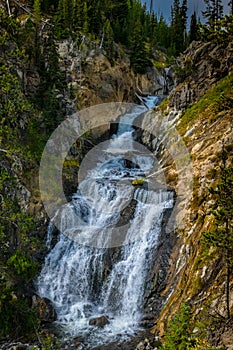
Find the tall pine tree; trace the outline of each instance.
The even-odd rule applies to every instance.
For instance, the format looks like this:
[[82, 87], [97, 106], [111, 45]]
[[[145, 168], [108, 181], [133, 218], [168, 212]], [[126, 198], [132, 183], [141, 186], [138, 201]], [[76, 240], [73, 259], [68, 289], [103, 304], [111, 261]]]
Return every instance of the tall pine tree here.
[[207, 19], [207, 23], [210, 25], [215, 25], [217, 21], [223, 18], [223, 7], [222, 0], [204, 0], [206, 7], [205, 11], [202, 11], [203, 16]]
[[131, 51], [130, 58], [131, 66], [136, 72], [141, 73], [145, 73], [147, 65], [148, 66], [149, 65], [148, 54], [146, 50], [145, 43], [145, 39], [143, 35], [143, 30], [142, 25], [139, 19], [138, 19], [136, 23], [131, 37], [130, 44]]
[[230, 0], [228, 4], [228, 5], [230, 8], [230, 14], [233, 15], [233, 0]]
[[198, 26], [196, 13], [195, 10], [191, 17], [190, 28], [189, 39], [189, 43], [198, 39]]
[[187, 35], [186, 31], [187, 19], [187, 0], [183, 0], [181, 7], [180, 5], [180, 1], [178, 0], [174, 0], [173, 6], [171, 12], [171, 47], [174, 55], [177, 55], [185, 49], [186, 45], [186, 39]]

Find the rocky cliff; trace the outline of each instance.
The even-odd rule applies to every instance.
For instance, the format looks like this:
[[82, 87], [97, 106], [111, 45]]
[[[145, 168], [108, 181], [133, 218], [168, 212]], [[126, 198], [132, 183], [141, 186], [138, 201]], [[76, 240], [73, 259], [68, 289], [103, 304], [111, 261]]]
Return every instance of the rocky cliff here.
[[[169, 229], [170, 234], [164, 232], [159, 251], [165, 258], [169, 253], [169, 260], [167, 265], [160, 261], [155, 260], [148, 277], [148, 288], [152, 290], [147, 303], [156, 314], [158, 314], [156, 299], [162, 299], [164, 304], [158, 317], [155, 321], [153, 332], [163, 336], [171, 318], [183, 302], [187, 302], [191, 305], [194, 319], [199, 321], [199, 326], [195, 330], [197, 338], [203, 335], [215, 346], [224, 345], [226, 349], [232, 349], [233, 340], [232, 335], [232, 324], [222, 321], [226, 315], [225, 286], [225, 270], [222, 256], [219, 251], [213, 248], [208, 249], [202, 245], [202, 232], [207, 231], [212, 227], [213, 218], [211, 211], [213, 203], [210, 198], [208, 188], [217, 182], [221, 160], [221, 152], [223, 148], [227, 149], [227, 166], [232, 165], [233, 153], [233, 140], [232, 117], [233, 110], [232, 89], [232, 43], [225, 48], [209, 43], [202, 44], [196, 41], [185, 53], [180, 62], [177, 84], [166, 101], [156, 110], [147, 114], [141, 124], [143, 143], [147, 145], [156, 156], [165, 175], [167, 184], [175, 188], [177, 195], [177, 203], [174, 228], [177, 239], [174, 241], [174, 230]], [[233, 281], [231, 281], [231, 313], [233, 310]], [[168, 241], [175, 243], [170, 251]], [[154, 179], [159, 182], [159, 175], [155, 174]]]
[[[159, 70], [153, 67], [148, 67], [146, 74], [136, 74], [130, 67], [129, 57], [121, 47], [116, 45], [116, 49], [118, 52], [118, 58], [114, 63], [110, 61], [104, 50], [100, 49], [98, 45], [83, 36], [79, 44], [75, 41], [71, 39], [58, 42], [58, 49], [60, 60], [61, 69], [65, 72], [67, 82], [70, 89], [72, 89], [76, 106], [80, 109], [102, 103], [111, 102], [138, 102], [135, 93], [146, 95], [153, 95], [158, 94], [163, 95], [164, 92], [168, 92], [171, 87], [172, 81], [172, 77], [167, 77], [166, 72], [163, 68]], [[159, 60], [165, 62], [166, 58], [162, 53], [157, 54]]]

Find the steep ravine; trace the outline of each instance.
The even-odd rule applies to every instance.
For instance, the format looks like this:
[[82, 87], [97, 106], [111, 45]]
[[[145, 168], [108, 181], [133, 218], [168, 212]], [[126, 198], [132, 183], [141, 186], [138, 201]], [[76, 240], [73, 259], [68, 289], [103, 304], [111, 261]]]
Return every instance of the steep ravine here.
[[[203, 309], [207, 308], [224, 313], [224, 280], [221, 258], [217, 255], [213, 258], [210, 251], [206, 256], [202, 254], [200, 238], [201, 232], [211, 227], [210, 204], [208, 188], [216, 179], [211, 169], [218, 166], [220, 161], [219, 156], [223, 142], [228, 148], [228, 162], [232, 161], [233, 138], [232, 127], [232, 78], [232, 45], [222, 48], [210, 43], [203, 44], [199, 42], [193, 44], [180, 61], [177, 83], [168, 100], [148, 113], [144, 120], [138, 122], [141, 129], [138, 134], [143, 144], [147, 146], [158, 160], [168, 186], [175, 189], [177, 196], [176, 217], [180, 223], [177, 229], [173, 224], [167, 231], [166, 224], [170, 219], [168, 212], [164, 220], [164, 229], [161, 233], [160, 242], [154, 254], [152, 263], [148, 273], [145, 294], [145, 317], [142, 324], [149, 328], [153, 327], [153, 333], [162, 337], [168, 321], [183, 301], [189, 301], [197, 318], [201, 319]], [[61, 69], [66, 75], [67, 90], [57, 91], [55, 97], [60, 103], [65, 118], [83, 108], [100, 103], [116, 101], [136, 101], [135, 92], [154, 94], [167, 89], [163, 70], [161, 74], [154, 68], [148, 69], [146, 75], [135, 75], [129, 67], [129, 62], [126, 55], [113, 66], [102, 51], [88, 43], [80, 50], [72, 40], [58, 43]], [[14, 155], [1, 158], [1, 163], [17, 182], [18, 191], [9, 190], [13, 197], [17, 196], [22, 210], [28, 212], [37, 219], [36, 231], [42, 241], [45, 237], [48, 221], [38, 192], [38, 164], [33, 163], [28, 167]], [[35, 66], [23, 66], [17, 61], [12, 61], [18, 70], [13, 72], [22, 85], [22, 92], [26, 89], [29, 94], [36, 94], [41, 79]], [[88, 140], [81, 140], [79, 145], [80, 159], [89, 151], [90, 145], [106, 137], [106, 130], [100, 130], [97, 135], [88, 135]], [[225, 344], [228, 350], [233, 342], [231, 328], [226, 329], [210, 339], [214, 345]], [[146, 336], [142, 332], [130, 345], [122, 345], [121, 349], [151, 349], [155, 347], [146, 342], [141, 345], [136, 344]], [[68, 162], [70, 172], [65, 180], [68, 195], [73, 189], [72, 181], [77, 181], [76, 169]], [[26, 135], [23, 117], [18, 120], [20, 134]], [[41, 251], [38, 259], [41, 263], [47, 251]], [[160, 181], [157, 173], [150, 181]], [[113, 344], [111, 348], [115, 349], [119, 345]], [[149, 332], [149, 338], [155, 337]], [[215, 102], [216, 97], [220, 98]]]
[[[60, 56], [59, 61], [61, 70], [63, 70], [68, 88], [56, 89], [54, 99], [59, 102], [62, 114], [65, 119], [80, 109], [98, 103], [123, 101], [132, 102], [137, 100], [135, 92], [145, 94], [163, 93], [164, 88], [167, 92], [167, 84], [163, 76], [165, 72], [159, 73], [155, 68], [149, 68], [145, 75], [135, 74], [129, 67], [129, 60], [125, 57], [112, 66], [103, 52], [97, 48], [88, 47], [90, 43], [86, 43], [85, 55], [73, 46], [73, 42], [58, 42]], [[38, 237], [40, 241], [44, 241], [48, 224], [48, 219], [41, 200], [39, 191], [38, 174], [39, 158], [27, 160], [26, 156], [32, 157], [30, 152], [27, 156], [25, 146], [25, 155], [16, 155], [13, 146], [9, 154], [1, 151], [5, 155], [1, 159], [1, 164], [17, 183], [17, 192], [12, 188], [6, 188], [7, 196], [18, 197], [19, 210], [32, 216], [36, 223], [35, 229], [32, 233]], [[43, 79], [37, 66], [31, 63], [23, 64], [18, 58], [12, 57], [8, 62], [18, 69], [12, 69], [12, 74], [19, 83], [19, 92], [24, 101], [32, 99], [39, 93]], [[33, 147], [40, 147], [43, 142], [40, 138], [40, 132], [45, 135], [47, 124], [42, 109], [35, 111], [37, 121], [40, 126], [36, 131], [38, 135], [29, 134], [28, 127], [30, 119], [21, 114], [16, 121], [17, 137], [22, 138], [25, 144], [33, 138]], [[101, 130], [94, 134], [88, 135], [88, 139], [80, 140], [78, 147], [80, 161], [90, 148], [90, 144], [99, 143], [99, 137], [105, 139], [106, 130]], [[55, 319], [55, 315], [49, 303], [44, 303], [33, 296], [33, 305], [37, 307], [42, 323], [49, 323]], [[37, 251], [33, 252], [33, 258], [42, 265], [47, 252], [44, 246], [40, 244]], [[30, 282], [30, 288], [19, 292], [17, 298], [26, 298], [31, 301], [34, 286]], [[73, 162], [68, 163], [68, 167], [72, 175], [72, 180], [77, 180]], [[70, 174], [63, 180], [68, 181], [67, 188], [67, 193], [72, 193]], [[17, 47], [17, 43], [9, 38], [9, 50]], [[8, 341], [0, 344], [6, 349], [11, 348]], [[82, 66], [78, 66], [79, 53], [82, 59]], [[42, 44], [46, 44], [46, 35], [42, 39]], [[19, 343], [15, 344], [16, 348], [24, 345]], [[44, 66], [48, 65], [46, 54]], [[42, 50], [47, 53], [43, 45]]]

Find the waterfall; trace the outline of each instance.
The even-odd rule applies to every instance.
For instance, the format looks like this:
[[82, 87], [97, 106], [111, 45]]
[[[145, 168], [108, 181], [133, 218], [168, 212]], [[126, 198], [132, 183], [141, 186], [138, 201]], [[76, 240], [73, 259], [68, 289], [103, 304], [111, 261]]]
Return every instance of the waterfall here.
[[[81, 335], [91, 347], [117, 340], [124, 340], [138, 329], [143, 313], [143, 302], [144, 286], [148, 267], [158, 240], [164, 210], [173, 206], [173, 192], [162, 189], [154, 191], [146, 188], [135, 188], [132, 184], [132, 178], [148, 175], [153, 166], [153, 162], [150, 156], [141, 155], [139, 151], [134, 148], [132, 123], [135, 117], [144, 111], [144, 107], [139, 106], [131, 112], [121, 118], [117, 134], [113, 136], [109, 143], [104, 155], [99, 155], [99, 159], [94, 168], [88, 171], [87, 175], [79, 184], [77, 192], [73, 194], [72, 201], [57, 213], [62, 227], [58, 241], [55, 246], [51, 248], [37, 282], [38, 294], [51, 300], [56, 310], [58, 317], [57, 322], [68, 336], [75, 337]], [[90, 325], [89, 320], [104, 314], [110, 322], [103, 328], [97, 328]], [[122, 215], [134, 202], [134, 209], [130, 219], [119, 226]], [[53, 228], [52, 220], [48, 229], [47, 246], [51, 247]], [[130, 151], [133, 155], [131, 162], [125, 158], [125, 153]], [[121, 244], [116, 244], [119, 235]], [[154, 103], [156, 98], [149, 99]]]

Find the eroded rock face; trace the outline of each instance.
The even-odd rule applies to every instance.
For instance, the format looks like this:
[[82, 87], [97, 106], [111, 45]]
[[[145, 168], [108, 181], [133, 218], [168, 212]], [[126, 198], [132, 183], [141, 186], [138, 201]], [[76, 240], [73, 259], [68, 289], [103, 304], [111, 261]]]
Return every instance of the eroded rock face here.
[[85, 37], [85, 48], [81, 48], [78, 44], [71, 40], [65, 40], [59, 43], [59, 52], [61, 59], [60, 61], [61, 69], [66, 72], [67, 82], [70, 88], [74, 91], [77, 96], [75, 103], [80, 109], [101, 103], [112, 102], [136, 102], [135, 92], [147, 95], [163, 94], [168, 92], [173, 83], [173, 77], [171, 72], [167, 75], [166, 69], [159, 72], [155, 67], [148, 67], [145, 74], [135, 74], [130, 67], [129, 58], [125, 55], [118, 60], [113, 65], [108, 59], [100, 48]]
[[32, 298], [32, 307], [35, 308], [39, 318], [42, 322], [47, 322], [49, 323], [55, 321], [57, 317], [55, 310], [52, 305], [51, 301], [50, 300], [46, 298], [42, 298], [36, 295], [35, 294]]
[[179, 63], [179, 66], [181, 71], [176, 81], [177, 87], [170, 93], [170, 106], [174, 107], [178, 110], [183, 110], [189, 105], [198, 101], [214, 84], [233, 70], [233, 46], [231, 42], [226, 48], [211, 43], [193, 42], [185, 52]]
[[[186, 128], [180, 129], [179, 126], [185, 116], [181, 113], [190, 105], [196, 102], [213, 86], [223, 77], [232, 72], [232, 44], [225, 49], [209, 43], [203, 44], [195, 42], [185, 54], [184, 60], [191, 62], [192, 74], [187, 74], [185, 80], [180, 81], [171, 94], [169, 105], [165, 113], [157, 109], [150, 115], [146, 116], [141, 124], [142, 134], [141, 140], [156, 156], [165, 174], [167, 184], [174, 188], [178, 194], [179, 204], [178, 218], [180, 214], [182, 218], [177, 237], [172, 247], [166, 271], [165, 289], [163, 291], [164, 275], [163, 261], [154, 261], [148, 276], [148, 282], [145, 295], [147, 306], [152, 308], [152, 312], [156, 315], [156, 310], [161, 310], [154, 327], [154, 332], [163, 336], [168, 318], [177, 311], [181, 303], [189, 300], [197, 320], [201, 319], [203, 307], [210, 303], [211, 310], [224, 315], [226, 310], [225, 291], [224, 264], [218, 254], [205, 264], [202, 259], [201, 246], [202, 232], [210, 230], [212, 226], [212, 219], [210, 214], [213, 204], [210, 199], [208, 188], [216, 182], [217, 176], [212, 174], [213, 168], [217, 172], [221, 163], [219, 155], [223, 148], [223, 144], [229, 148], [227, 166], [232, 163], [232, 146], [233, 142], [232, 123], [232, 105], [226, 105], [220, 113], [216, 115], [211, 114], [205, 117], [199, 116], [194, 120], [189, 121]], [[185, 141], [181, 149], [186, 148], [187, 156], [190, 157], [192, 170], [189, 175], [185, 164], [179, 169], [173, 152], [178, 144], [179, 137]], [[222, 328], [216, 339], [210, 336], [210, 344], [218, 346], [222, 344], [229, 347], [230, 340], [229, 335], [232, 330], [232, 325], [225, 329]], [[190, 193], [185, 183], [190, 175], [193, 180], [193, 184]], [[158, 305], [158, 296], [164, 298], [164, 306]], [[179, 195], [178, 183], [181, 179], [180, 186], [182, 190]], [[163, 249], [162, 240], [157, 249]], [[169, 247], [169, 237], [164, 247]], [[142, 321], [150, 322], [149, 318]], [[217, 54], [219, 48], [221, 55]]]
[[102, 328], [106, 325], [110, 323], [107, 317], [103, 315], [104, 316], [96, 317], [98, 318], [93, 318], [89, 320], [89, 325], [93, 326], [97, 326], [98, 328]]

